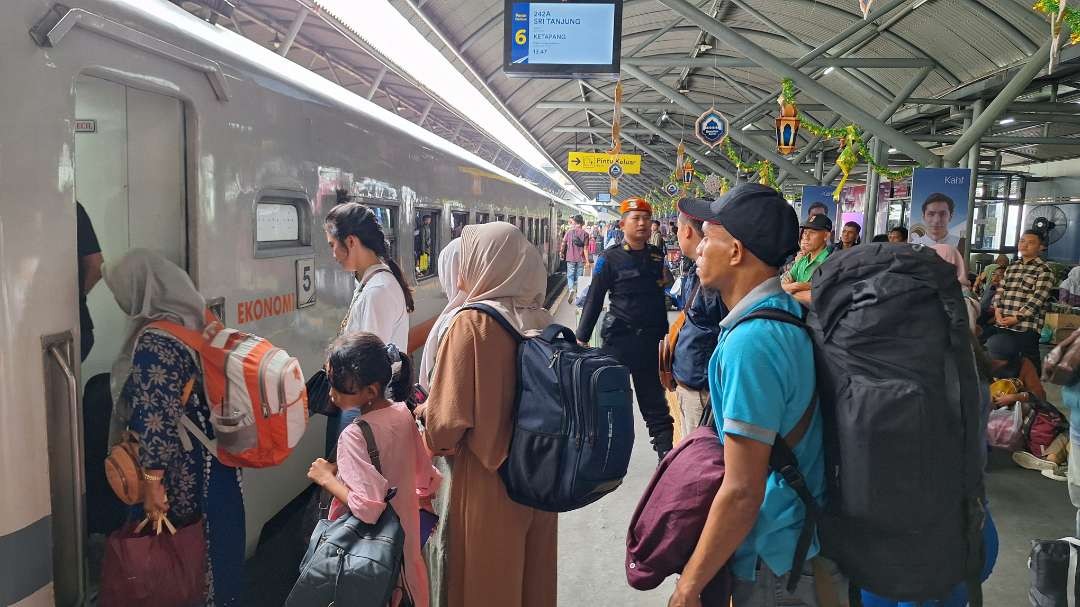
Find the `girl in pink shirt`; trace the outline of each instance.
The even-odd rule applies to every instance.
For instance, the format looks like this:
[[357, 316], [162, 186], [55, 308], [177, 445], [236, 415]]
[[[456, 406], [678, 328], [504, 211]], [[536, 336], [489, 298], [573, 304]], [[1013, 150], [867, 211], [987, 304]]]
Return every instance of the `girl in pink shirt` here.
[[[408, 356], [402, 356], [393, 345], [387, 346], [374, 334], [360, 332], [339, 338], [330, 347], [327, 368], [332, 402], [342, 410], [359, 409], [361, 418], [369, 424], [376, 442], [382, 473], [372, 464], [363, 434], [355, 422], [346, 427], [338, 440], [336, 465], [321, 458], [314, 461], [308, 472], [309, 478], [334, 496], [328, 517], [333, 520], [349, 512], [366, 523], [374, 524], [385, 509], [387, 489], [396, 486], [397, 492], [390, 502], [398, 516], [405, 532], [404, 565], [401, 582], [417, 607], [429, 607], [428, 577], [421, 550], [419, 513], [422, 502], [429, 503], [441, 479], [432, 463], [409, 408], [403, 403], [411, 392], [411, 364]], [[401, 603], [401, 593], [397, 592], [391, 606]], [[386, 399], [387, 391], [393, 401]]]

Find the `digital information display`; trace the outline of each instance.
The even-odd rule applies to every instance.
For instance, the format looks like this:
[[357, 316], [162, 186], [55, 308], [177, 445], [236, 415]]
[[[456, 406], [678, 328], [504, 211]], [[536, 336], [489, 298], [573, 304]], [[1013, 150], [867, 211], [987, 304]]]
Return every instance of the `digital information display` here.
[[570, 77], [582, 75], [617, 75], [619, 71], [619, 55], [621, 48], [621, 2], [617, 0], [580, 0], [576, 2], [526, 2], [507, 0], [505, 9], [506, 27], [504, 70], [510, 76], [551, 77]]

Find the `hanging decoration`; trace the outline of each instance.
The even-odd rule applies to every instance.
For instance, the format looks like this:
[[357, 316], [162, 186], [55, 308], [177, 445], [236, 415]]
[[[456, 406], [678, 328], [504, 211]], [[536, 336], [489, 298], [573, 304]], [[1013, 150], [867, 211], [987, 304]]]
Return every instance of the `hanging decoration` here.
[[727, 138], [729, 130], [729, 121], [714, 107], [710, 107], [698, 118], [695, 124], [695, 135], [702, 143], [711, 149], [723, 143]]
[[[854, 124], [836, 127], [827, 127], [817, 123], [799, 111], [798, 116], [802, 126], [815, 136], [825, 140], [837, 140], [841, 149], [836, 162], [844, 176], [834, 193], [834, 198], [837, 202], [852, 169], [860, 162], [865, 162], [871, 170], [877, 173], [886, 181], [896, 181], [910, 177], [914, 171], [914, 166], [894, 170], [876, 161], [865, 143], [862, 131]], [[782, 84], [782, 90], [780, 101], [782, 105], [786, 103], [795, 104], [795, 84], [789, 79], [785, 79]]]
[[682, 182], [681, 195], [686, 196], [688, 192], [689, 188], [693, 181], [695, 175], [693, 166], [689, 158], [687, 158], [682, 166], [681, 175], [680, 177]]
[[868, 19], [872, 4], [873, 4], [874, 0], [859, 0], [860, 9], [864, 19]]
[[742, 162], [737, 152], [729, 141], [725, 141], [724, 146], [724, 151], [727, 157], [736, 168], [751, 175], [757, 175], [759, 183], [773, 188], [779, 190], [775, 168], [769, 161], [763, 159], [753, 163]]
[[780, 116], [775, 119], [777, 150], [782, 155], [790, 155], [796, 150], [797, 138], [801, 122], [798, 114], [798, 110], [794, 100], [793, 83], [789, 80], [785, 80], [784, 87], [792, 89], [788, 91], [783, 91], [778, 99], [780, 110]]
[[[1060, 34], [1061, 28], [1061, 23], [1068, 24], [1070, 31], [1068, 44], [1073, 44], [1080, 43], [1080, 10], [1065, 7], [1065, 2], [1057, 0], [1037, 0], [1033, 6], [1033, 10], [1051, 18], [1052, 30], [1051, 32], [1055, 37]], [[1055, 33], [1053, 27], [1053, 23], [1056, 16], [1058, 23], [1058, 27]]]
[[722, 185], [720, 177], [715, 174], [709, 174], [702, 182], [702, 186], [707, 193], [715, 195], [719, 193]]
[[[614, 98], [614, 108], [612, 120], [612, 136], [613, 146], [609, 153], [614, 155], [616, 160], [622, 151], [621, 138], [621, 121], [622, 87], [621, 80], [616, 83]], [[613, 174], [609, 169], [610, 179], [609, 193], [613, 198], [618, 196], [618, 179], [622, 173], [620, 170]], [[617, 165], [617, 162], [613, 162], [612, 166]]]
[[685, 158], [685, 147], [684, 143], [681, 139], [676, 149], [676, 153], [675, 166], [679, 167], [683, 165]]

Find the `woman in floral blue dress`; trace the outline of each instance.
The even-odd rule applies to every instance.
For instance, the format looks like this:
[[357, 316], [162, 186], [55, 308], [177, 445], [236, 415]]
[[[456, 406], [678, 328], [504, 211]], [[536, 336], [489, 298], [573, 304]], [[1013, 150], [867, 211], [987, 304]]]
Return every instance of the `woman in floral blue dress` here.
[[[207, 605], [226, 607], [242, 604], [245, 524], [240, 470], [222, 465], [199, 441], [181, 441], [180, 418], [185, 414], [212, 438], [210, 413], [205, 400], [201, 374], [195, 355], [179, 341], [164, 332], [145, 328], [152, 321], [167, 320], [194, 330], [203, 330], [205, 303], [184, 271], [154, 252], [134, 249], [106, 271], [106, 280], [118, 303], [130, 320], [129, 337], [113, 371], [115, 403], [112, 428], [115, 435], [127, 428], [140, 440], [140, 464], [144, 470], [144, 505], [134, 508], [133, 517], [165, 515], [177, 528], [203, 520], [207, 545]], [[187, 403], [182, 402], [186, 384], [194, 380]]]

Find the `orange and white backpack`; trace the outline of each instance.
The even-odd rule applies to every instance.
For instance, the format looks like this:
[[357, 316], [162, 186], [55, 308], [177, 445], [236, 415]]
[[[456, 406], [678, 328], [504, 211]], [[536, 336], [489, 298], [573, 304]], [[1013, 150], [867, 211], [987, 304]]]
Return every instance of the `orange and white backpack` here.
[[258, 468], [275, 466], [285, 461], [300, 440], [306, 429], [308, 417], [305, 380], [298, 360], [261, 337], [222, 327], [219, 323], [211, 323], [202, 334], [172, 322], [153, 322], [146, 328], [172, 335], [198, 354], [215, 439], [211, 439], [186, 415], [182, 416], [180, 438], [186, 451], [191, 449], [189, 434], [198, 440], [224, 464], [233, 467]]

